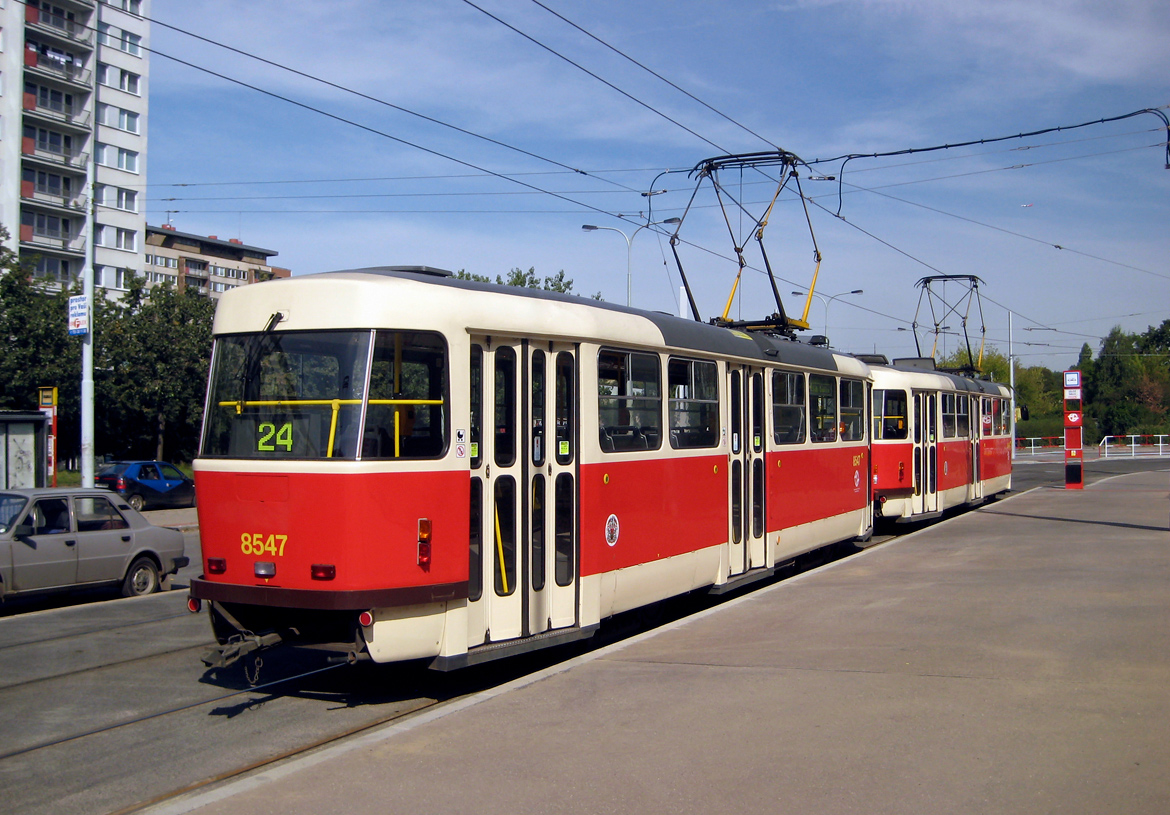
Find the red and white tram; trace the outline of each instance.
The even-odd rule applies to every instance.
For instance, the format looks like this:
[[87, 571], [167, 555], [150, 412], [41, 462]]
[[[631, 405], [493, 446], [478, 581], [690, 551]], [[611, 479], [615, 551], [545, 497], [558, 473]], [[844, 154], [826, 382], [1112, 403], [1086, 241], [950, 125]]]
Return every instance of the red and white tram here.
[[871, 364], [873, 392], [873, 474], [877, 515], [902, 521], [915, 521], [937, 517], [948, 508], [979, 503], [1011, 488], [1010, 391], [1003, 385], [935, 370], [931, 359], [896, 361], [895, 365]]
[[[452, 668], [591, 635], [603, 618], [702, 587], [719, 592], [765, 576], [802, 553], [871, 534], [874, 508], [869, 411], [872, 369], [857, 358], [761, 331], [746, 332], [560, 294], [464, 281], [427, 267], [394, 267], [303, 276], [234, 289], [220, 300], [200, 457], [195, 461], [204, 574], [192, 582], [190, 606], [207, 605], [220, 648], [215, 665], [279, 642], [308, 645], [379, 662], [427, 658], [435, 668]], [[904, 384], [907, 401], [922, 389], [899, 378], [882, 386], [888, 392]], [[937, 509], [952, 502], [946, 463]], [[961, 389], [942, 376], [934, 397]], [[1006, 481], [979, 480], [988, 489], [1006, 489]]]

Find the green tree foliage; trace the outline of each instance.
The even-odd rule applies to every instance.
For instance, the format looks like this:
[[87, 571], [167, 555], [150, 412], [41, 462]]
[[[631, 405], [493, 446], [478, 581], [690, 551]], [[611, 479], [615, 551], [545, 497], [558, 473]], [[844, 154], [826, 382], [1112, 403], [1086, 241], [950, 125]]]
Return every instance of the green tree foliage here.
[[[94, 428], [96, 453], [119, 457], [168, 458], [178, 461], [191, 460], [197, 447], [211, 345], [211, 323], [215, 305], [209, 298], [177, 292], [170, 286], [155, 287], [147, 297], [144, 280], [136, 277], [119, 300], [96, 294], [91, 325], [94, 339]], [[67, 316], [70, 290], [54, 291], [37, 282], [12, 251], [0, 246], [0, 335], [8, 346], [0, 357], [0, 409], [36, 409], [38, 387], [58, 387], [58, 457], [63, 460], [80, 455], [81, 338], [68, 335]]]
[[[539, 289], [568, 294], [573, 293], [573, 280], [566, 277], [564, 270], [560, 270], [556, 275], [540, 278], [535, 271], [535, 267], [530, 267], [526, 272], [518, 267], [512, 269], [506, 278], [498, 274], [493, 282], [489, 276], [473, 274], [461, 269], [456, 275], [457, 279], [471, 280], [480, 282], [534, 289]], [[592, 294], [592, 299], [601, 300], [601, 293]]]
[[214, 302], [206, 297], [180, 292], [168, 284], [154, 287], [147, 296], [144, 280], [135, 277], [121, 300], [100, 302], [95, 319], [95, 400], [100, 407], [95, 410], [103, 419], [97, 448], [126, 456], [190, 460], [197, 449], [209, 363]]
[[[58, 454], [63, 457], [76, 452], [80, 445], [80, 390], [81, 340], [68, 334], [67, 322], [69, 293], [65, 291], [51, 292], [35, 281], [29, 268], [22, 267], [16, 254], [0, 243], [0, 340], [6, 345], [0, 357], [0, 408], [12, 410], [37, 410], [39, 387], [58, 387]], [[8, 232], [0, 225], [0, 242], [8, 238]]]
[[1095, 419], [1102, 435], [1136, 435], [1164, 434], [1170, 431], [1170, 319], [1158, 327], [1151, 327], [1143, 334], [1129, 334], [1116, 326], [1103, 341], [1096, 359], [1085, 363], [1087, 346], [1082, 351], [1080, 369], [1083, 373], [1086, 404], [1086, 416]]

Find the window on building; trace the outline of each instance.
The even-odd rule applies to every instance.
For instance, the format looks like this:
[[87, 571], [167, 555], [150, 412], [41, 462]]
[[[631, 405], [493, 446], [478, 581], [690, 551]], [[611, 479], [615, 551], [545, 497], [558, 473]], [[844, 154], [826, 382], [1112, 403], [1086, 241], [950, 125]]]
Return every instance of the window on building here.
[[62, 283], [69, 283], [75, 271], [71, 261], [52, 257], [41, 256], [37, 260], [34, 267], [34, 277]]

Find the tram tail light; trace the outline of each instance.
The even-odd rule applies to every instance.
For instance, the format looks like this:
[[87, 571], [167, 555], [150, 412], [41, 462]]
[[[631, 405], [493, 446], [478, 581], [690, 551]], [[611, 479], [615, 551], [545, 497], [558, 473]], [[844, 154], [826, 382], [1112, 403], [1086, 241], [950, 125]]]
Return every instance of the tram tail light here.
[[207, 574], [224, 574], [226, 571], [226, 559], [222, 558], [207, 558]]
[[311, 576], [312, 580], [327, 581], [335, 579], [336, 575], [336, 569], [335, 565], [329, 564], [313, 564], [311, 567]]
[[417, 562], [421, 567], [428, 568], [431, 562], [432, 549], [431, 542], [431, 537], [432, 533], [431, 522], [428, 518], [420, 518], [418, 524], [418, 543]]
[[203, 604], [199, 598], [188, 596], [187, 603], [188, 610], [192, 613], [200, 613]]
[[364, 611], [359, 614], [358, 621], [361, 626], [368, 627], [372, 625], [374, 621], [374, 617], [371, 611]]

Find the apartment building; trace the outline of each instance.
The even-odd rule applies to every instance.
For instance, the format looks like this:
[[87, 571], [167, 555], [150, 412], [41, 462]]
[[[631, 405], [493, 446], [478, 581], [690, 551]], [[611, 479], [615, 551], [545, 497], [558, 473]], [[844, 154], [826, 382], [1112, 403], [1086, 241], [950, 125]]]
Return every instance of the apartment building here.
[[149, 286], [169, 282], [179, 289], [217, 298], [224, 292], [234, 287], [292, 275], [289, 269], [268, 265], [269, 258], [276, 255], [276, 251], [247, 245], [237, 239], [222, 240], [215, 236], [202, 236], [181, 232], [169, 225], [155, 227], [147, 225], [145, 229], [146, 239], [144, 272]]
[[124, 289], [129, 275], [142, 272], [144, 258], [149, 59], [149, 0], [0, 0], [0, 221], [10, 233], [9, 247], [35, 263], [35, 274], [47, 283], [68, 286], [92, 265], [95, 286], [111, 290]]

